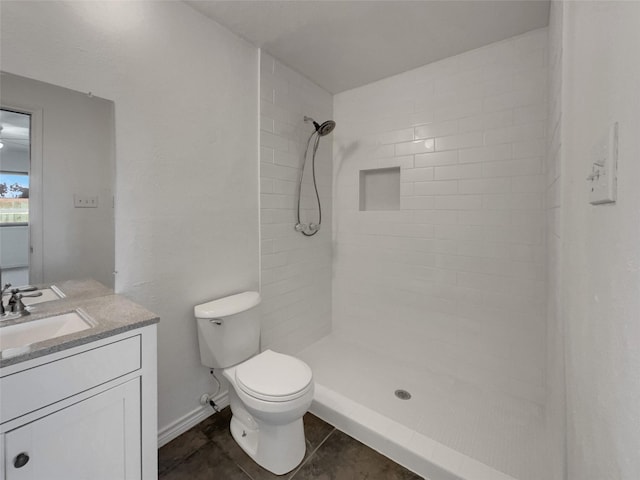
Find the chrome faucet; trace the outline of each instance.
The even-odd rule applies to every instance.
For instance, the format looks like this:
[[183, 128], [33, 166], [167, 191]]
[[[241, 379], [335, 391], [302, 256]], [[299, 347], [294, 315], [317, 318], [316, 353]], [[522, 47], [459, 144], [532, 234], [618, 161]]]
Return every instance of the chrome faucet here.
[[[36, 291], [38, 287], [32, 286], [28, 286], [11, 289], [11, 296], [7, 302], [6, 309], [4, 304], [3, 297], [6, 291], [11, 287], [11, 283], [7, 283], [1, 288], [0, 299], [0, 318], [11, 315], [12, 318], [29, 315], [30, 313], [22, 301], [22, 298], [29, 297], [37, 297], [42, 295], [42, 291]], [[25, 294], [22, 292], [33, 292], [35, 293]]]

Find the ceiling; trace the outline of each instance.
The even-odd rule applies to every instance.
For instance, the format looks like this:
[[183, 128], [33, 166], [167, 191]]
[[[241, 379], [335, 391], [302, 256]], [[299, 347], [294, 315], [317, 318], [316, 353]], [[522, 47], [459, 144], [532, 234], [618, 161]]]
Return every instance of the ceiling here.
[[370, 1], [364, 0], [344, 1], [322, 0], [230, 0], [223, 1], [205, 0], [184, 0], [191, 6], [272, 55], [279, 60], [333, 94], [359, 86], [544, 26], [548, 24], [549, 0], [501, 0], [497, 1], [467, 0], [426, 1], [384, 0]]

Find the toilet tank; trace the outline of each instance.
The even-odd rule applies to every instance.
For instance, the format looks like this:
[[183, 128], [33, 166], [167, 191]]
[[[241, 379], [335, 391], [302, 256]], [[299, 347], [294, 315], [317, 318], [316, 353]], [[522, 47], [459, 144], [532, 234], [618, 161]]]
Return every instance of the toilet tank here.
[[258, 306], [261, 299], [258, 292], [249, 291], [225, 297], [195, 306], [194, 311], [197, 322], [197, 326], [200, 355], [202, 364], [210, 368], [226, 368], [242, 362], [259, 352], [260, 328], [260, 318]]

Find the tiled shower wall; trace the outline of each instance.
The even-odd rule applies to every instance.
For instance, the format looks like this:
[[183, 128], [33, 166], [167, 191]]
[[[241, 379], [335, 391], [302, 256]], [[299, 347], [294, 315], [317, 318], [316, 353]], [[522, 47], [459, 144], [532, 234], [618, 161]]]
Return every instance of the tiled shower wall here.
[[[261, 349], [271, 348], [284, 353], [295, 353], [328, 333], [331, 328], [331, 237], [332, 215], [332, 135], [322, 138], [316, 158], [316, 174], [322, 206], [322, 226], [318, 234], [307, 238], [293, 229], [296, 224], [297, 184], [300, 175], [305, 146], [314, 126], [303, 122], [304, 115], [315, 118], [320, 123], [332, 117], [332, 95], [263, 52], [261, 56], [260, 89], [261, 97], [260, 143], [261, 255], [262, 330]], [[304, 179], [302, 222], [318, 222], [308, 162]]]
[[[456, 56], [334, 96], [336, 122], [334, 153], [334, 234], [333, 331], [418, 366], [541, 403], [544, 399], [546, 339], [545, 222], [544, 200], [546, 184], [543, 172], [546, 147], [547, 29], [542, 29]], [[400, 167], [399, 210], [360, 211], [360, 170]]]

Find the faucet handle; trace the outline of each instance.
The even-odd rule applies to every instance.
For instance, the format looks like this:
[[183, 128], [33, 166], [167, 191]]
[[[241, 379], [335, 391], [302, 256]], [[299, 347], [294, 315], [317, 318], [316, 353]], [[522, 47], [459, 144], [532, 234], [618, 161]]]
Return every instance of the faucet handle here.
[[22, 315], [27, 315], [31, 312], [26, 311], [26, 307], [22, 301], [23, 295], [17, 291], [17, 289], [12, 290], [12, 295], [7, 305], [11, 313], [19, 313]]
[[36, 291], [39, 289], [35, 286], [31, 285], [26, 285], [22, 286], [16, 287], [11, 290], [12, 293], [25, 292], [29, 292]]

